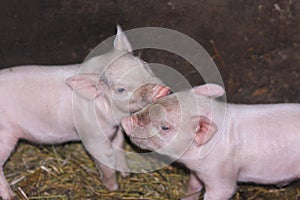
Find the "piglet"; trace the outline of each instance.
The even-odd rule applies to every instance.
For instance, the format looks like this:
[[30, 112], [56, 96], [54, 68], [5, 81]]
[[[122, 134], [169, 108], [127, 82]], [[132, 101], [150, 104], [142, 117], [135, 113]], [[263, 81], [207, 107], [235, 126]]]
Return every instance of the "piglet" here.
[[186, 165], [191, 172], [185, 200], [199, 199], [200, 189], [205, 188], [204, 200], [220, 200], [229, 199], [235, 192], [237, 188], [237, 182], [252, 182], [262, 184], [271, 184], [284, 185], [300, 177], [300, 150], [299, 146], [300, 136], [300, 104], [282, 104], [246, 105], [226, 104], [215, 99], [225, 94], [223, 88], [214, 84], [206, 84], [162, 98], [133, 115], [122, 119], [122, 126], [132, 141], [142, 148], [155, 151], [173, 158]]
[[[3, 166], [13, 151], [19, 139], [24, 139], [39, 144], [56, 144], [83, 139], [86, 148], [95, 160], [97, 168], [102, 172], [102, 183], [110, 190], [118, 189], [114, 167], [123, 170], [122, 175], [129, 171], [124, 152], [113, 150], [123, 146], [123, 136], [118, 128], [122, 118], [163, 96], [167, 95], [169, 90], [152, 72], [145, 62], [131, 54], [131, 46], [122, 30], [118, 26], [118, 32], [114, 42], [114, 49], [106, 54], [94, 57], [87, 61], [81, 69], [79, 64], [63, 66], [23, 66], [4, 69], [0, 71], [0, 174], [0, 196], [5, 200], [13, 199], [13, 193], [3, 173]], [[106, 166], [103, 162], [112, 163], [116, 166]], [[91, 116], [96, 113], [96, 122]], [[99, 124], [101, 124], [101, 133], [99, 133]], [[91, 144], [89, 137], [94, 137]]]

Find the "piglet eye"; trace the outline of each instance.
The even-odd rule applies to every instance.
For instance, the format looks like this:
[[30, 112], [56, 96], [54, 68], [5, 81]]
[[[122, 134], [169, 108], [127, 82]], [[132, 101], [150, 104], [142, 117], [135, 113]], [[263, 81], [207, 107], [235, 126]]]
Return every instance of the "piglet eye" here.
[[117, 92], [120, 93], [122, 93], [126, 90], [123, 88], [117, 88]]
[[161, 126], [161, 129], [164, 131], [168, 131], [169, 129], [169, 127], [165, 126]]

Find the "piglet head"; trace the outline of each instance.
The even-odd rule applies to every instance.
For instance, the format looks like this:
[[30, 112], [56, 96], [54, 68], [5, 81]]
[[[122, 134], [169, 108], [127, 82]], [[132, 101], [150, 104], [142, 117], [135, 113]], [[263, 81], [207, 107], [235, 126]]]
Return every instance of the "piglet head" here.
[[160, 98], [169, 94], [170, 89], [163, 84], [153, 73], [147, 63], [132, 54], [132, 48], [125, 34], [121, 29], [119, 25], [117, 28], [117, 34], [114, 43], [114, 48], [112, 52], [104, 55], [94, 57], [88, 60], [84, 65], [83, 72], [75, 76], [69, 78], [66, 82], [78, 96], [83, 97], [90, 100], [94, 99], [98, 106], [98, 108], [103, 110], [105, 104], [105, 116], [109, 116], [119, 123], [122, 116], [123, 117], [137, 111]]
[[[212, 100], [210, 99], [223, 94], [219, 89], [221, 87], [215, 87], [212, 85], [200, 86], [187, 91], [176, 93], [159, 99], [154, 103], [145, 107], [140, 111], [122, 119], [122, 126], [126, 133], [135, 144], [145, 149], [158, 151], [161, 153], [173, 156], [175, 154], [180, 155], [192, 145], [196, 148], [205, 144], [209, 141], [218, 130], [217, 126], [210, 116], [208, 103]], [[202, 105], [199, 105], [200, 109], [196, 109], [198, 101], [194, 102], [192, 99], [196, 93], [196, 101], [199, 95]], [[202, 97], [206, 97], [204, 102]], [[218, 89], [215, 92], [214, 89]]]
[[134, 56], [132, 53], [132, 48], [130, 43], [125, 34], [121, 29], [119, 25], [117, 28], [117, 33], [116, 37], [114, 41], [114, 49], [117, 51], [123, 51], [128, 52], [114, 58], [105, 69], [101, 75], [101, 78], [106, 82], [108, 87], [110, 90], [110, 94], [107, 95], [111, 102], [112, 108], [114, 112], [125, 113], [128, 115], [128, 113], [132, 113], [137, 111], [160, 98], [169, 94], [170, 89], [163, 84], [161, 80], [156, 77], [147, 63], [138, 57]]
[[130, 138], [132, 142], [144, 149], [155, 151], [163, 154], [171, 156], [180, 155], [180, 152], [185, 149], [184, 144], [185, 146], [186, 140], [183, 136], [184, 136], [180, 130], [181, 122], [182, 117], [180, 107], [176, 96], [173, 94], [165, 97], [159, 98], [156, 102], [152, 104], [147, 106], [138, 112], [131, 115], [122, 119], [122, 126], [126, 133]]
[[155, 150], [161, 148], [166, 145], [167, 140], [163, 137], [171, 136], [171, 134], [167, 134], [171, 131], [171, 128], [167, 122], [166, 123], [167, 118], [167, 114], [164, 108], [158, 103], [154, 103], [144, 108], [140, 111], [129, 116], [122, 118], [122, 126], [126, 133], [131, 139], [131, 141], [142, 148], [150, 150]]

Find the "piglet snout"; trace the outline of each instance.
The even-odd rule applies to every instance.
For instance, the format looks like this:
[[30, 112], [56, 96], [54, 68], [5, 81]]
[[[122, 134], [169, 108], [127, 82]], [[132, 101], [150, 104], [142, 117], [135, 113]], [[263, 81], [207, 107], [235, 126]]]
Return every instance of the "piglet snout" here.
[[171, 93], [171, 92], [170, 88], [165, 86], [159, 85], [158, 85], [153, 88], [153, 92], [154, 92], [152, 96], [152, 100], [155, 101], [160, 98], [166, 96]]

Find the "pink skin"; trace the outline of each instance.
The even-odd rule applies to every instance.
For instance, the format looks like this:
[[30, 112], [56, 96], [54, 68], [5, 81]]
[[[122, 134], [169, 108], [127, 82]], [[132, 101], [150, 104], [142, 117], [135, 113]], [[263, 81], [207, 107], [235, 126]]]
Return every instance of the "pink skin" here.
[[[81, 75], [76, 75], [80, 65], [56, 66], [47, 67], [43, 66], [24, 66], [1, 70], [0, 75], [0, 157], [0, 196], [4, 200], [13, 199], [13, 193], [3, 173], [3, 166], [13, 151], [19, 139], [24, 139], [39, 144], [56, 144], [71, 141], [79, 141], [78, 130], [93, 132], [99, 131], [97, 124], [81, 123], [81, 120], [74, 122], [73, 114], [79, 112], [86, 114], [82, 120], [88, 120], [91, 115], [85, 106], [91, 102], [96, 104], [97, 120], [105, 125], [105, 137], [112, 141], [104, 142], [98, 138], [94, 140], [96, 147], [85, 146], [95, 160], [97, 167], [101, 171], [103, 184], [110, 190], [116, 190], [118, 186], [116, 179], [115, 170], [104, 165], [97, 159], [101, 156], [108, 160], [112, 159], [117, 167], [125, 170], [121, 174], [126, 177], [128, 168], [124, 153], [120, 151], [110, 154], [113, 144], [117, 148], [123, 149], [124, 140], [123, 135], [118, 128], [121, 118], [135, 111], [159, 98], [168, 94], [169, 89], [162, 85], [161, 81], [154, 76], [145, 63], [131, 54], [131, 47], [126, 37], [118, 26], [118, 32], [112, 52], [93, 58], [88, 62], [101, 65], [101, 61], [107, 62], [111, 55], [119, 52], [123, 54], [112, 62], [100, 77], [100, 69], [95, 65], [91, 65]], [[72, 106], [72, 98], [78, 100], [81, 104]], [[115, 78], [119, 74], [126, 74], [124, 80]], [[126, 91], [118, 90], [121, 86]], [[125, 79], [135, 80], [129, 82]]]
[[[300, 150], [299, 146], [300, 136], [300, 104], [282, 104], [248, 105], [225, 104], [213, 99], [224, 94], [222, 87], [213, 84], [209, 84], [196, 87], [189, 91], [184, 91], [162, 98], [133, 115], [122, 119], [122, 126], [132, 141], [141, 147], [150, 150], [154, 150], [178, 159], [178, 161], [186, 165], [191, 171], [191, 176], [189, 181], [185, 200], [197, 200], [201, 189], [205, 188], [204, 200], [221, 200], [228, 199], [236, 192], [236, 182], [251, 182], [263, 184], [286, 184], [300, 177]], [[225, 120], [221, 111], [226, 109]], [[207, 156], [200, 157], [198, 153], [203, 153]], [[168, 148], [160, 149], [168, 144]], [[212, 144], [216, 144], [211, 150]], [[179, 106], [178, 98], [181, 106]]]

